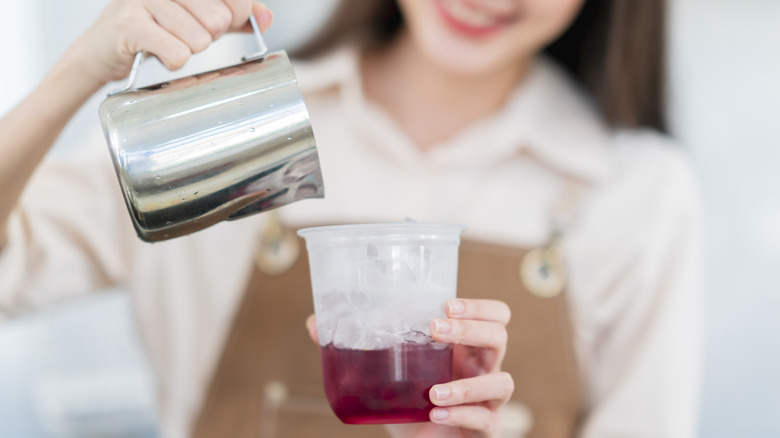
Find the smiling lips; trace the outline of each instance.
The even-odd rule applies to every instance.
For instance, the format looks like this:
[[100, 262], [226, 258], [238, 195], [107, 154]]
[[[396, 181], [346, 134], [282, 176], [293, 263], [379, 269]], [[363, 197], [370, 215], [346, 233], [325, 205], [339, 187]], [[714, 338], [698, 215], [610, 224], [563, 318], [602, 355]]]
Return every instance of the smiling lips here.
[[471, 36], [486, 36], [499, 30], [516, 19], [518, 14], [512, 11], [507, 12], [491, 10], [491, 8], [485, 7], [481, 7], [477, 2], [473, 2], [466, 0], [436, 0], [438, 9], [444, 20], [453, 28], [461, 33]]

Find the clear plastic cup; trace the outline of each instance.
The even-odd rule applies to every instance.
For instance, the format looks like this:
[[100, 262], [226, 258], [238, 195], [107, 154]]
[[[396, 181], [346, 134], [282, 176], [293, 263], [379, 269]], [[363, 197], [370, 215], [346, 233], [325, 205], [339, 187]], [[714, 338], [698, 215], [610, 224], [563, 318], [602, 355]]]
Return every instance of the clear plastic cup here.
[[452, 345], [433, 342], [428, 327], [430, 320], [445, 317], [445, 303], [456, 296], [458, 249], [464, 225], [405, 222], [321, 227], [301, 229], [298, 234], [306, 239], [326, 394], [334, 413], [346, 424], [383, 424], [427, 421], [432, 406], [427, 391], [435, 384], [450, 381], [452, 377]]

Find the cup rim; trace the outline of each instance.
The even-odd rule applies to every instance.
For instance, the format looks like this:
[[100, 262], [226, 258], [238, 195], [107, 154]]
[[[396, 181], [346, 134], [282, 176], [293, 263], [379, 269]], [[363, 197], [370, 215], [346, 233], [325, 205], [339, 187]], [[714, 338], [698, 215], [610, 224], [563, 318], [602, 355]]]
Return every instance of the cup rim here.
[[376, 230], [381, 233], [385, 232], [400, 231], [418, 231], [428, 229], [432, 229], [437, 231], [446, 230], [460, 234], [468, 228], [464, 224], [446, 223], [437, 222], [433, 223], [425, 222], [408, 222], [387, 222], [369, 223], [347, 224], [321, 226], [304, 228], [297, 231], [298, 235], [304, 238], [319, 235], [331, 233], [338, 233], [344, 231], [359, 231]]

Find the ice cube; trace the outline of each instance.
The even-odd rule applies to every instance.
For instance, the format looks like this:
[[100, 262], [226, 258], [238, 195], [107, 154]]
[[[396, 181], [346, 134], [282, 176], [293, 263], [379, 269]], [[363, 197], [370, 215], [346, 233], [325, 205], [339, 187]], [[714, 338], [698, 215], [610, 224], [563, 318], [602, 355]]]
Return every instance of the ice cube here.
[[395, 339], [392, 325], [385, 323], [377, 316], [377, 312], [367, 311], [347, 316], [340, 319], [333, 336], [333, 344], [336, 348], [345, 349], [371, 350], [384, 349], [389, 348], [393, 343]]
[[422, 331], [414, 330], [408, 330], [398, 334], [399, 341], [402, 342], [418, 344], [425, 344], [432, 343], [433, 341], [432, 337], [428, 334]]
[[362, 349], [371, 350], [382, 350], [391, 348], [395, 341], [394, 333], [387, 327], [379, 327], [381, 328], [376, 328], [367, 333], [367, 335], [361, 347]]
[[353, 310], [366, 309], [373, 307], [372, 302], [367, 292], [363, 292], [354, 290], [349, 293], [348, 298], [349, 304], [352, 306]]
[[345, 293], [338, 291], [330, 291], [320, 295], [317, 301], [317, 310], [320, 311], [335, 312], [340, 310], [349, 305], [349, 301], [347, 296]]
[[375, 259], [377, 258], [379, 253], [378, 250], [377, 246], [373, 243], [368, 243], [366, 247], [366, 253], [367, 257], [371, 259]]
[[334, 333], [337, 329], [338, 325], [338, 319], [333, 318], [322, 321], [317, 320], [318, 336], [318, 341], [321, 346], [326, 346], [333, 342]]
[[349, 314], [351, 308], [348, 297], [345, 293], [337, 291], [330, 291], [317, 297], [315, 307], [317, 320], [319, 343], [324, 346], [332, 342], [335, 331], [336, 331], [339, 319], [345, 315]]
[[335, 347], [339, 349], [360, 349], [361, 339], [362, 334], [359, 326], [355, 318], [344, 317], [340, 319], [333, 334], [332, 342]]
[[398, 285], [404, 285], [408, 287], [413, 285], [417, 281], [417, 277], [407, 261], [402, 260], [398, 260], [393, 263], [393, 282]]

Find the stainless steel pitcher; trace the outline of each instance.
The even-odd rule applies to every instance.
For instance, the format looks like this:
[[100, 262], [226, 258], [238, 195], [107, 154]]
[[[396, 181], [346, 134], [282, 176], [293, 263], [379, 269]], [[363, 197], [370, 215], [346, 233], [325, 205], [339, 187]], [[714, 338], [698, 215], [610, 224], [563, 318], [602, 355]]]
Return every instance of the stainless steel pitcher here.
[[255, 19], [250, 17], [262, 51], [244, 59], [241, 64], [142, 88], [133, 88], [135, 74], [143, 59], [143, 54], [138, 54], [125, 87], [111, 94], [100, 106], [100, 118], [113, 162], [126, 203], [138, 236], [148, 242], [160, 241], [195, 232], [224, 220], [234, 220], [303, 199], [324, 197], [324, 189], [315, 140], [307, 111], [287, 54], [283, 50], [267, 54]]

